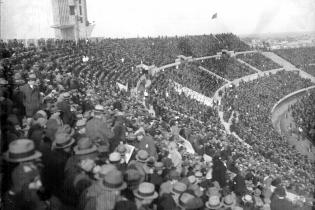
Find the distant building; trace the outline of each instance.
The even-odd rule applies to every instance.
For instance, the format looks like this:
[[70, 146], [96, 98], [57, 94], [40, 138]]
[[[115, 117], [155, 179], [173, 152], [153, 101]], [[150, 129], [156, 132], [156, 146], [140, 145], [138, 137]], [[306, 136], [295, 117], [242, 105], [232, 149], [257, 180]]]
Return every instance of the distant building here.
[[92, 31], [95, 25], [90, 24], [87, 18], [87, 7], [86, 0], [52, 0], [53, 19], [54, 25], [50, 27], [55, 28], [55, 37], [59, 39], [76, 40], [90, 37]]

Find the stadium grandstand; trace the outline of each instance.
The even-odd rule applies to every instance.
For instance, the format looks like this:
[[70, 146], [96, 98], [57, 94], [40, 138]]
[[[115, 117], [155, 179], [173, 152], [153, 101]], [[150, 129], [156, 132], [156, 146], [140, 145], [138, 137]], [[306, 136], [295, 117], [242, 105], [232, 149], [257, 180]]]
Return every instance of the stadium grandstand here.
[[73, 1], [69, 15], [75, 12], [76, 4], [83, 4], [83, 19], [73, 19], [81, 23], [53, 25], [59, 39], [36, 39], [29, 41], [14, 39], [0, 41], [0, 137], [1, 157], [0, 161], [1, 209], [6, 210], [189, 210], [270, 210], [314, 210], [315, 172], [315, 97], [314, 48], [287, 49], [271, 51], [253, 50], [234, 33], [120, 39], [116, 38], [90, 38], [75, 29], [90, 27], [86, 15], [86, 2]]

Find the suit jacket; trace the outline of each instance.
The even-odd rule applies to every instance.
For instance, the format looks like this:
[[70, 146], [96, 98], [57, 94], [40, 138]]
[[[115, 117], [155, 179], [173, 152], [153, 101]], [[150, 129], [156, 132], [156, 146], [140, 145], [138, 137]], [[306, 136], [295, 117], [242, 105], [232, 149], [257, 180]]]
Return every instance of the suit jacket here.
[[23, 104], [25, 107], [26, 116], [28, 117], [32, 117], [40, 108], [40, 104], [41, 100], [40, 92], [38, 88], [36, 86], [32, 89], [29, 84], [25, 84], [25, 85], [20, 88], [22, 89], [20, 89], [23, 94]]
[[149, 154], [151, 156], [155, 157], [156, 160], [158, 157], [158, 156], [155, 143], [152, 137], [147, 135], [145, 136], [144, 136], [142, 140], [140, 142], [138, 146], [139, 149], [142, 150], [146, 150]]
[[286, 199], [280, 199], [276, 196], [274, 196], [271, 201], [270, 208], [271, 206], [271, 210], [293, 210], [295, 209], [292, 203]]

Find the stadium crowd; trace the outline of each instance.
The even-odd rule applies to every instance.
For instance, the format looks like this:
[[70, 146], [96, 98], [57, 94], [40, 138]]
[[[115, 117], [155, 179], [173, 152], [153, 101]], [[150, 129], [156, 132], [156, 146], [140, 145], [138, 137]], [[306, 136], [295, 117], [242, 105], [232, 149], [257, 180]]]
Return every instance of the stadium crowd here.
[[[288, 174], [287, 168], [280, 164], [276, 165], [258, 151], [249, 147], [224, 131], [214, 108], [207, 108], [195, 100], [174, 91], [171, 81], [165, 79], [166, 75], [154, 78], [147, 95], [155, 110], [155, 114], [150, 113], [139, 97], [133, 97], [130, 91], [142, 74], [129, 69], [151, 53], [145, 54], [148, 40], [110, 40], [91, 42], [83, 40], [77, 44], [70, 41], [48, 41], [37, 47], [27, 48], [17, 42], [11, 46], [13, 56], [1, 60], [0, 92], [1, 152], [4, 156], [1, 160], [1, 202], [3, 210], [38, 210], [51, 209], [114, 210], [125, 209], [146, 210], [153, 209], [166, 210], [177, 209], [181, 210], [196, 209], [256, 209], [286, 210], [307, 208], [308, 200], [302, 199], [290, 201], [286, 198], [287, 188], [292, 178], [300, 180], [295, 173]], [[130, 87], [127, 91], [119, 89], [115, 81], [128, 83]], [[165, 62], [164, 57], [149, 57], [156, 63]], [[291, 166], [283, 156], [284, 166]], [[304, 172], [309, 170], [309, 164], [305, 164]], [[299, 85], [301, 81], [297, 80], [292, 86]], [[285, 91], [286, 86], [276, 91]], [[270, 97], [275, 96], [274, 91]]]
[[239, 113], [237, 119], [232, 120], [231, 130], [236, 132], [239, 136], [252, 146], [255, 151], [261, 154], [266, 158], [270, 160], [282, 169], [278, 171], [283, 177], [290, 176], [291, 184], [296, 187], [298, 191], [307, 193], [312, 191], [314, 187], [314, 163], [312, 163], [306, 158], [301, 155], [285, 141], [275, 129], [274, 131], [270, 118], [270, 112], [274, 104], [284, 96], [296, 90], [304, 88], [313, 84], [309, 81], [300, 77], [297, 72], [292, 72], [280, 71], [273, 75], [262, 77], [256, 80], [249, 82], [243, 82], [237, 87], [233, 86], [227, 90], [222, 103], [224, 111], [232, 110]]
[[253, 66], [258, 69], [262, 71], [267, 71], [269, 70], [281, 68], [281, 66], [274, 62], [270, 59], [264, 56], [260, 53], [252, 53], [248, 54], [242, 54], [237, 56], [237, 58], [238, 58]]
[[168, 74], [168, 78], [182, 85], [202, 94], [208, 97], [212, 96], [216, 90], [224, 84], [224, 80], [223, 80], [200, 69], [197, 65], [188, 63], [179, 66], [179, 69], [174, 68], [169, 70], [167, 70], [166, 74]]
[[201, 62], [199, 62], [199, 64], [214, 73], [222, 77], [231, 81], [242, 77], [248, 75], [256, 73], [256, 72], [252, 70], [248, 67], [245, 65], [240, 63], [234, 58], [229, 57], [225, 56], [222, 56], [221, 59], [208, 59]]
[[315, 76], [315, 58], [314, 60], [315, 47], [305, 47], [303, 48], [297, 48], [283, 49], [275, 50], [274, 52], [277, 54], [290, 62], [298, 68], [300, 68], [305, 71], [314, 76]]
[[307, 94], [296, 103], [291, 106], [290, 109], [291, 112], [295, 122], [297, 126], [298, 127], [302, 129], [302, 135], [310, 140], [315, 144], [315, 109], [314, 105], [315, 103], [315, 93], [314, 89], [311, 89]]

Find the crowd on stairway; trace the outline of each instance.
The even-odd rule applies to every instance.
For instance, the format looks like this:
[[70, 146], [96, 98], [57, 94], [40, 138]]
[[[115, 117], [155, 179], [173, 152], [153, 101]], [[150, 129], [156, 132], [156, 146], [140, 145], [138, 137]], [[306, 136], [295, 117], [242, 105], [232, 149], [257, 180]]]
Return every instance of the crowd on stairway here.
[[[96, 42], [82, 40], [77, 44], [71, 41], [49, 40], [28, 48], [17, 41], [9, 45], [2, 43], [11, 55], [1, 59], [0, 82], [1, 163], [1, 210], [69, 210], [73, 209], [92, 210], [168, 210], [239, 209], [258, 210], [307, 209], [313, 203], [309, 196], [291, 200], [287, 197], [289, 193], [291, 180], [301, 174], [285, 173], [292, 164], [285, 162], [284, 166], [276, 164], [255, 147], [250, 148], [225, 131], [220, 123], [216, 110], [217, 104], [212, 107], [208, 107], [185, 95], [177, 92], [167, 75], [162, 76], [158, 75], [144, 94], [145, 99], [130, 93], [143, 73], [135, 71], [135, 65], [141, 62], [166, 63], [170, 57], [159, 50], [147, 50], [151, 39], [119, 40], [97, 40]], [[128, 90], [121, 90], [116, 82], [128, 84]], [[308, 163], [299, 159], [296, 167], [302, 170], [300, 163]], [[309, 164], [305, 164], [303, 172], [309, 172]], [[302, 82], [298, 80], [291, 86], [298, 85]], [[150, 106], [154, 108], [154, 113], [149, 111]], [[314, 184], [304, 187], [309, 190]]]
[[300, 48], [292, 48], [275, 50], [274, 52], [277, 54], [281, 57], [287, 60], [297, 67], [301, 69], [314, 76], [315, 76], [315, 60], [314, 55], [315, 51], [315, 47], [302, 47]]
[[240, 59], [261, 71], [267, 71], [269, 70], [281, 68], [281, 66], [274, 62], [270, 59], [266, 57], [260, 53], [251, 53], [247, 54], [241, 54], [236, 57]]

